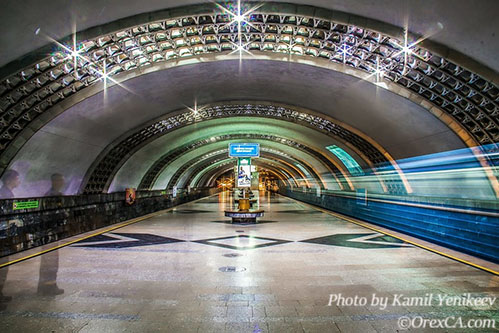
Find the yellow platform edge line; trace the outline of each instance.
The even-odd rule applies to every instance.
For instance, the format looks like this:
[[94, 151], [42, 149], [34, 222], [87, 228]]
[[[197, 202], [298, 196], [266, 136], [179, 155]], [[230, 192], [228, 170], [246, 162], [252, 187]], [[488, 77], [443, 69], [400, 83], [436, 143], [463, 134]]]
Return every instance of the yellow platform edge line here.
[[419, 243], [404, 238], [386, 231], [381, 230], [375, 227], [370, 226], [363, 223], [355, 220], [345, 215], [339, 213], [333, 212], [323, 208], [310, 204], [306, 203], [290, 197], [283, 195], [283, 196], [292, 200], [298, 203], [303, 204], [318, 210], [322, 212], [342, 219], [349, 222], [363, 227], [377, 232], [382, 234], [387, 235], [418, 247], [451, 259], [479, 269], [495, 275], [499, 276], [499, 272], [491, 269], [463, 259], [454, 256]]
[[187, 204], [195, 203], [195, 202], [220, 194], [218, 193], [211, 195], [168, 208], [139, 217], [130, 220], [104, 230], [77, 239], [36, 253], [17, 259], [0, 264], [0, 268], [6, 267], [19, 262], [27, 260], [32, 258], [46, 253], [52, 251], [68, 246], [80, 241], [99, 235], [121, 228], [125, 227], [132, 224], [137, 223], [155, 216], [165, 213], [169, 211]]
[[[370, 226], [352, 219], [342, 214], [336, 213], [295, 199], [290, 197], [284, 196], [290, 199], [301, 204], [304, 204], [325, 213], [342, 219], [349, 222], [377, 232], [386, 235], [390, 236], [426, 250], [454, 260], [471, 266], [490, 273], [499, 276], [499, 272], [463, 259], [454, 256], [432, 248], [404, 238], [386, 231]], [[187, 204], [193, 203], [219, 194], [220, 193], [215, 194], [198, 199], [163, 210], [145, 215], [141, 217], [135, 218], [129, 221], [107, 229], [54, 247], [15, 260], [0, 264], [0, 268], [2, 268], [16, 263], [30, 259], [48, 252], [68, 246], [80, 241], [130, 225], [169, 211]]]

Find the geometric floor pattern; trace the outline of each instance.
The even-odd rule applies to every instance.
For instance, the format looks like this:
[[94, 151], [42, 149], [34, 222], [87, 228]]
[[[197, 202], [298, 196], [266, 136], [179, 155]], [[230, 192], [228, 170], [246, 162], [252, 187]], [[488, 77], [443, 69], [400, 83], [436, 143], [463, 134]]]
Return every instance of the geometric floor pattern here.
[[[438, 305], [438, 296], [499, 297], [499, 277], [351, 223], [281, 196], [265, 196], [260, 198], [260, 206], [265, 212], [265, 223], [243, 225], [217, 222], [231, 220], [224, 216], [224, 210], [232, 209], [233, 197], [222, 194], [178, 207], [173, 210], [29, 259], [0, 270], [0, 332], [297, 332], [401, 332], [399, 318], [443, 319], [450, 317], [467, 319], [494, 318], [499, 328], [499, 300], [489, 307]], [[383, 308], [370, 302], [373, 296], [392, 300], [398, 295], [423, 298], [430, 294], [435, 297], [429, 306], [389, 305]], [[331, 295], [349, 298], [366, 298], [369, 302], [355, 305], [337, 303], [329, 305]], [[489, 332], [493, 330], [425, 328], [408, 332]], [[53, 294], [40, 293], [40, 285], [51, 288]], [[41, 247], [26, 251], [25, 256], [45, 248]], [[77, 236], [92, 235], [95, 231]]]
[[[157, 235], [137, 233], [107, 233], [109, 234], [100, 235], [92, 237], [76, 243], [71, 246], [76, 247], [101, 248], [114, 248], [112, 249], [123, 248], [138, 247], [152, 245], [170, 244], [171, 243], [182, 242], [182, 240], [172, 238], [164, 237]], [[79, 245], [79, 243], [83, 243], [83, 245]]]
[[[110, 233], [96, 236], [83, 240], [71, 246], [76, 247], [99, 248], [110, 248], [114, 249], [167, 244], [186, 241], [183, 240], [148, 234], [128, 233]], [[365, 233], [345, 234], [341, 234], [330, 235], [299, 241], [306, 243], [364, 249], [389, 248], [397, 248], [411, 245], [392, 237], [375, 233]], [[221, 237], [198, 240], [192, 242], [236, 250], [246, 250], [284, 244], [292, 242], [287, 240], [244, 235], [234, 235], [236, 236]]]
[[363, 233], [345, 234], [341, 234], [337, 234], [319, 237], [302, 241], [301, 242], [325, 245], [346, 247], [351, 248], [366, 249], [389, 248], [397, 248], [409, 245], [400, 240], [392, 237], [375, 233]]
[[235, 235], [237, 236], [232, 236], [199, 240], [195, 241], [195, 242], [208, 245], [217, 246], [222, 248], [226, 248], [234, 250], [246, 250], [283, 244], [288, 243], [291, 241], [269, 238], [259, 237], [255, 236], [241, 235]]

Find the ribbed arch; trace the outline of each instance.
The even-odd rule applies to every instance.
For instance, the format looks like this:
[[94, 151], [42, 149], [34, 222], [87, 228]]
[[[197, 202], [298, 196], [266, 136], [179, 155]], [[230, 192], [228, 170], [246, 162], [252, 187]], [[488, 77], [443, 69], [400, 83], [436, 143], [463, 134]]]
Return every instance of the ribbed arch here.
[[[178, 59], [186, 59], [219, 53], [227, 55], [243, 37], [246, 50], [255, 53], [282, 53], [315, 60], [326, 59], [335, 70], [353, 72], [366, 79], [379, 76], [379, 68], [382, 67], [385, 86], [393, 91], [417, 100], [424, 101], [423, 105], [449, 125], [457, 124], [460, 129], [466, 129], [462, 137], [469, 145], [493, 143], [499, 141], [498, 111], [497, 98], [499, 91], [493, 82], [419, 45], [412, 47], [409, 54], [402, 53], [404, 42], [400, 38], [400, 30], [394, 34], [393, 26], [387, 34], [360, 26], [330, 19], [335, 14], [326, 10], [317, 11], [318, 16], [311, 17], [308, 8], [297, 6], [289, 13], [289, 6], [276, 4], [260, 7], [251, 17], [252, 27], [248, 25], [241, 31], [226, 25], [227, 14], [221, 13], [213, 14], [214, 6], [200, 6], [194, 15], [184, 9], [184, 14], [174, 18], [168, 13], [168, 18], [159, 16], [158, 21], [144, 22], [134, 26], [120, 26], [119, 30], [110, 31], [108, 26], [92, 30], [96, 32], [109, 31], [104, 35], [88, 35], [88, 40], [82, 41], [75, 69], [74, 60], [64, 48], [23, 68], [11, 68], [6, 77], [0, 84], [2, 120], [2, 134], [0, 138], [0, 154], [8, 159], [14, 156], [6, 151], [18, 139], [17, 148], [29, 135], [20, 136], [20, 132], [26, 132], [31, 122], [43, 113], [45, 122], [62, 110], [53, 110], [52, 106], [84, 91], [86, 87], [97, 86], [96, 92], [101, 90], [102, 72], [118, 81], [181, 63]], [[346, 45], [348, 52], [340, 52]], [[284, 11], [272, 12], [281, 7]], [[487, 73], [492, 77], [496, 77], [495, 73]], [[288, 62], [292, 57], [284, 56]]]
[[[292, 168], [300, 172], [303, 177], [307, 179], [311, 179], [322, 188], [325, 187], [323, 181], [317, 172], [306, 160], [298, 160], [286, 154], [282, 153], [269, 151], [268, 148], [263, 147], [261, 150], [261, 158], [274, 160], [286, 165], [290, 168]], [[175, 171], [174, 175], [170, 179], [166, 189], [171, 189], [175, 186], [178, 186], [179, 183], [183, 185], [182, 180], [183, 178], [188, 177], [191, 172], [190, 169], [196, 167], [196, 165], [210, 159], [218, 159], [221, 157], [227, 156], [228, 152], [227, 148], [222, 150], [213, 151], [205, 155], [197, 157], [189, 161], [181, 168]], [[301, 164], [305, 169], [305, 171], [302, 170], [296, 165]]]
[[[179, 184], [180, 187], [187, 186], [190, 184], [199, 184], [204, 175], [211, 170], [214, 170], [223, 166], [232, 165], [230, 166], [234, 167], [236, 163], [234, 159], [225, 157], [226, 158], [220, 158], [209, 161], [206, 161], [200, 164], [198, 168], [192, 170], [189, 177], [181, 184]], [[286, 164], [282, 163], [280, 161], [270, 160], [266, 158], [260, 158], [255, 161], [255, 165], [272, 166], [275, 170], [279, 170], [280, 172], [290, 176], [293, 180], [293, 182], [299, 186], [303, 185], [310, 186], [310, 181], [309, 183], [307, 179], [303, 179], [303, 174], [299, 172], [296, 168], [293, 168]]]
[[[223, 168], [217, 169], [216, 168], [212, 171], [204, 174], [200, 179], [199, 183], [201, 187], [216, 187], [218, 184], [215, 183], [218, 177], [229, 171], [234, 170], [234, 167], [229, 168], [225, 168], [221, 167]], [[269, 165], [261, 164], [262, 168], [272, 174], [289, 187], [297, 186], [297, 184], [288, 176], [280, 170], [275, 169]]]
[[[182, 147], [173, 150], [157, 160], [161, 163], [155, 162], [144, 176], [141, 184], [147, 179], [153, 179], [155, 183], [160, 178], [164, 184], [164, 175], [170, 174], [177, 170], [177, 165], [181, 168], [191, 164], [183, 157], [188, 155], [199, 157], [198, 152], [203, 154], [208, 153], [206, 149], [199, 149], [202, 147], [213, 147], [213, 149], [222, 148], [226, 148], [230, 142], [235, 143], [249, 141], [259, 143], [264, 151], [278, 151], [297, 158], [300, 156], [301, 163], [306, 165], [310, 168], [321, 167], [315, 171], [319, 178], [323, 177], [325, 181], [329, 183], [328, 187], [332, 186], [332, 183], [337, 183], [334, 188], [338, 187], [340, 189], [349, 188], [349, 179], [348, 172], [342, 171], [348, 176], [344, 177], [328, 157], [308, 146], [300, 144], [295, 141], [273, 135], [239, 134], [228, 134], [230, 135], [217, 136], [214, 143], [210, 139], [200, 140], [205, 145], [191, 144], [185, 145], [192, 150], [186, 150]], [[153, 188], [153, 183], [147, 188], [140, 186], [139, 189], [146, 189]], [[155, 188], [163, 188], [156, 183]], [[179, 155], [179, 150], [185, 153]], [[160, 168], [156, 167], [159, 165], [163, 166]], [[155, 174], [152, 178], [151, 173]]]
[[[191, 178], [194, 178], [207, 166], [218, 163], [225, 163], [234, 159], [228, 158], [226, 154], [219, 154], [207, 158], [201, 159], [192, 163], [189, 168], [179, 171], [179, 174], [184, 176], [176, 178], [172, 177], [172, 179], [168, 185], [168, 190], [176, 186], [179, 188], [184, 188], [191, 182]], [[266, 162], [272, 162], [276, 164], [281, 168], [285, 169], [288, 173], [292, 173], [296, 179], [306, 183], [308, 187], [312, 185], [322, 187], [321, 181], [319, 177], [313, 174], [308, 175], [302, 170], [295, 166], [293, 162], [288, 161], [284, 158], [264, 153], [258, 158], [259, 161]]]
[[231, 103], [221, 103], [204, 107], [195, 114], [190, 111], [180, 111], [175, 114], [160, 118], [140, 127], [131, 133], [124, 135], [106, 148], [95, 161], [88, 171], [82, 183], [82, 187], [85, 193], [89, 193], [105, 191], [110, 185], [114, 175], [131, 155], [140, 148], [158, 138], [178, 128], [205, 121], [235, 117], [264, 118], [275, 119], [299, 124], [323, 133], [353, 149], [371, 166], [378, 164], [395, 163], [391, 157], [385, 150], [366, 135], [344, 125], [339, 125], [326, 116], [302, 109], [296, 110], [290, 107], [268, 103], [244, 103], [235, 102]]

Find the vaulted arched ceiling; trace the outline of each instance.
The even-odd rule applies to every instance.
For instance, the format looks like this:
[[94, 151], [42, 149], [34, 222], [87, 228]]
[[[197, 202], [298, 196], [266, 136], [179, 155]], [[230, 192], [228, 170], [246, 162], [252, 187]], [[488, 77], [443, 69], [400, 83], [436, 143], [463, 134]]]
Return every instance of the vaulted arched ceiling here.
[[[339, 187], [353, 188], [340, 162], [325, 152], [325, 145], [332, 143], [342, 146], [364, 167], [372, 167], [402, 158], [497, 142], [499, 138], [497, 73], [460, 53], [428, 40], [404, 48], [403, 29], [389, 24], [314, 7], [268, 3], [254, 11], [246, 24], [239, 29], [213, 4], [168, 10], [132, 17], [80, 33], [77, 51], [71, 52], [73, 45], [52, 47], [53, 53], [48, 56], [39, 50], [2, 68], [4, 78], [0, 83], [0, 169], [12, 168], [21, 171], [24, 180], [20, 192], [24, 195], [39, 195], [50, 174], [56, 170], [70, 176], [70, 193], [96, 193], [123, 188], [125, 180], [138, 186], [144, 177], [152, 178], [156, 184], [165, 172], [172, 177], [171, 170], [159, 166], [175, 152], [194, 156], [196, 150], [181, 148], [208, 139], [209, 129], [218, 128], [216, 135], [243, 133], [276, 136], [270, 124], [274, 124], [283, 138], [300, 144], [311, 150], [303, 153], [314, 157], [310, 167], [319, 179], [328, 170], [330, 178], [322, 184], [337, 183]], [[226, 119], [243, 118], [249, 127], [236, 129]], [[181, 130], [196, 131], [206, 122], [206, 133], [197, 137]], [[294, 151], [292, 162], [304, 162], [302, 154]], [[170, 146], [159, 149], [161, 141], [175, 139]], [[275, 147], [286, 155], [286, 144]], [[186, 111], [196, 103], [200, 110]], [[217, 163], [229, 163], [218, 156]], [[151, 176], [150, 168], [160, 168]], [[409, 40], [418, 38], [409, 33]]]
[[[494, 32], [498, 30], [499, 24], [495, 18], [498, 3], [494, 0], [482, 0], [478, 3], [465, 0], [421, 0], [417, 2], [394, 0], [360, 1], [326, 0], [273, 0], [273, 4], [286, 3], [321, 8], [337, 13], [336, 18], [342, 17], [345, 22], [360, 22], [376, 30], [383, 26], [402, 27], [408, 26], [409, 30], [420, 35], [430, 35], [430, 42], [440, 44], [442, 48], [448, 48], [444, 52], [449, 54], [453, 51], [466, 55], [498, 72], [499, 66], [494, 45], [497, 45], [497, 36]], [[211, 1], [195, 0], [149, 0], [140, 2], [127, 0], [101, 0], [74, 2], [69, 2], [62, 0], [53, 0], [49, 2], [5, 0], [0, 15], [0, 29], [9, 33], [0, 35], [0, 67], [48, 44], [47, 40], [35, 32], [39, 27], [41, 33], [45, 33], [58, 40], [67, 36], [75, 31], [84, 31], [93, 27], [98, 27], [114, 21], [139, 15], [150, 21], [150, 13], [176, 8], [177, 14], [179, 6], [207, 4]], [[257, 3], [268, 3], [272, 1], [262, 0]]]

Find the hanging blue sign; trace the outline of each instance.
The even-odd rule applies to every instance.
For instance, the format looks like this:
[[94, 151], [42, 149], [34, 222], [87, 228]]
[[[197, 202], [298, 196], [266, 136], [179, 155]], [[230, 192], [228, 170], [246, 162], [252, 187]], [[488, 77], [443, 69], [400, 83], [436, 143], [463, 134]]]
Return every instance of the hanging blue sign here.
[[259, 157], [260, 145], [257, 143], [230, 143], [229, 146], [229, 157]]

